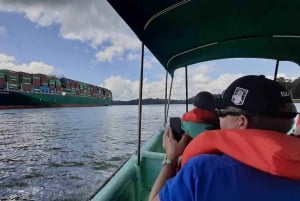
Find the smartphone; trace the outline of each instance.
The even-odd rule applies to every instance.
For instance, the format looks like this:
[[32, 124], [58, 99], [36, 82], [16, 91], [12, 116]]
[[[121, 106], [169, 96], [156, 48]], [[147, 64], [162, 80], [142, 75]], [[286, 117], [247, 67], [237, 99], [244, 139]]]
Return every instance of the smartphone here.
[[174, 138], [178, 141], [180, 141], [184, 132], [181, 128], [181, 119], [178, 117], [171, 117], [170, 120], [170, 128], [172, 129]]

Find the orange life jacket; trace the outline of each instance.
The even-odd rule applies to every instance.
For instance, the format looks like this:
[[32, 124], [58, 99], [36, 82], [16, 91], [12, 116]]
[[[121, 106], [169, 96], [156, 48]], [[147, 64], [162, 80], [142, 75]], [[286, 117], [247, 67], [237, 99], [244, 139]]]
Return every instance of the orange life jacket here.
[[182, 117], [181, 120], [184, 121], [189, 121], [197, 123], [209, 123], [214, 125], [217, 124], [218, 126], [219, 122], [218, 117], [212, 112], [208, 110], [196, 108], [195, 108], [190, 111], [185, 113]]
[[192, 157], [201, 154], [216, 153], [225, 154], [247, 165], [268, 173], [292, 179], [300, 180], [300, 139], [295, 138], [279, 132], [273, 131], [250, 129], [227, 129], [225, 130], [217, 130], [207, 131], [195, 137], [187, 146], [182, 156], [181, 165], [182, 166]]

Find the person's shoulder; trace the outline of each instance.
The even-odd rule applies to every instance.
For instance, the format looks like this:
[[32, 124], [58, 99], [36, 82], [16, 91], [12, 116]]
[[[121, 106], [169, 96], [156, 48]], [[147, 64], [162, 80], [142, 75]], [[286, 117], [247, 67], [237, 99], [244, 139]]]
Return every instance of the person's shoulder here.
[[243, 164], [229, 156], [224, 154], [203, 154], [193, 157], [185, 164], [186, 168], [194, 168], [199, 170], [200, 169], [205, 172], [221, 171], [223, 169], [228, 169], [235, 168], [239, 167], [244, 166]]

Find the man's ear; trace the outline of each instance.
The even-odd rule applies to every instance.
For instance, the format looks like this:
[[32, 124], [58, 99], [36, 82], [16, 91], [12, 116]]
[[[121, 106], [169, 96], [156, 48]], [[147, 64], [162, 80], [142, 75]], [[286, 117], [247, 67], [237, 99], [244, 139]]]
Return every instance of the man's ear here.
[[248, 118], [244, 115], [240, 115], [236, 123], [236, 127], [241, 129], [245, 129], [248, 128], [249, 124]]

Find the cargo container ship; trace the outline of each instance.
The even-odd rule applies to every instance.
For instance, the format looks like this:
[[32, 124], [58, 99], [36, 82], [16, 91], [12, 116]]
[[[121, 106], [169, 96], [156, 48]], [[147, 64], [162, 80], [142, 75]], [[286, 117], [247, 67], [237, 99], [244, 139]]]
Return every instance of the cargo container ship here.
[[60, 78], [43, 74], [31, 74], [23, 72], [17, 72], [4, 69], [0, 69], [0, 109], [25, 108], [52, 107], [74, 107], [97, 106], [103, 106], [110, 105], [112, 101], [112, 94], [110, 90], [97, 86], [66, 78]]

